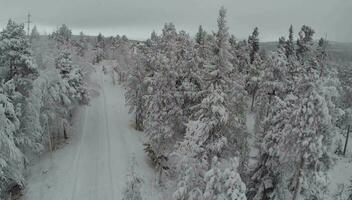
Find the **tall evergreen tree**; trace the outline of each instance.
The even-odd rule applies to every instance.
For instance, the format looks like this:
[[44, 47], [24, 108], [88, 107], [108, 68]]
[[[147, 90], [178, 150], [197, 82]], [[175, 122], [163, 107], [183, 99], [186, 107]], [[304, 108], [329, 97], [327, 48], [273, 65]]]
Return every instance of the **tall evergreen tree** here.
[[293, 26], [291, 25], [289, 29], [289, 36], [287, 41], [286, 42], [286, 56], [289, 57], [294, 55], [295, 54], [294, 37]]
[[259, 52], [259, 40], [258, 35], [259, 37], [259, 31], [257, 27], [255, 27], [254, 31], [252, 33], [249, 37], [248, 40], [248, 44], [250, 48], [250, 62], [252, 65], [255, 60], [256, 56]]
[[30, 45], [25, 33], [23, 24], [18, 24], [11, 20], [9, 20], [7, 25], [4, 30], [0, 34], [0, 65], [5, 68], [7, 74], [5, 79], [8, 80], [14, 79], [16, 86], [16, 91], [18, 91], [24, 95], [28, 94], [29, 90], [32, 85], [32, 81], [37, 78], [38, 74], [37, 67], [32, 56], [32, 53], [30, 49]]

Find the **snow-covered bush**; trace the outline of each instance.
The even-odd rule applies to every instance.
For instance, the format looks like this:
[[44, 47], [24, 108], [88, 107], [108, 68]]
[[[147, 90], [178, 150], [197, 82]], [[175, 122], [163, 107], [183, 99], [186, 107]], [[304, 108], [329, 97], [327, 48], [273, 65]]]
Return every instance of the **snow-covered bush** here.
[[123, 193], [123, 197], [122, 200], [142, 200], [141, 188], [143, 183], [143, 179], [140, 177], [138, 175], [135, 170], [136, 164], [135, 160], [133, 158], [133, 162], [129, 173], [127, 179], [126, 187]]

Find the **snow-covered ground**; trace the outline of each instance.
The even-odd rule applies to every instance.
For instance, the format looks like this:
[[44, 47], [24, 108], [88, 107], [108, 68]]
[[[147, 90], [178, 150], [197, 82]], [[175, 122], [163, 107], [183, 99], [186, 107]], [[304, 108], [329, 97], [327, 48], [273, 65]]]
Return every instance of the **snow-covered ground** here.
[[131, 167], [132, 157], [135, 157], [137, 164], [135, 167], [137, 174], [143, 178], [142, 194], [145, 200], [154, 200], [161, 199], [158, 192], [155, 188], [155, 174], [152, 168], [148, 166], [142, 144], [144, 139], [143, 135], [132, 128], [131, 123], [132, 116], [128, 114], [128, 110], [125, 106], [123, 91], [122, 86], [113, 85], [110, 75], [104, 75], [100, 67], [96, 67], [96, 71], [91, 78], [92, 86], [99, 94], [94, 96], [89, 106], [82, 110], [78, 116], [68, 144], [53, 153], [52, 155], [48, 154], [42, 157], [38, 163], [31, 167], [25, 193], [23, 197], [24, 200], [117, 200], [122, 199], [122, 193], [125, 187], [126, 177]]

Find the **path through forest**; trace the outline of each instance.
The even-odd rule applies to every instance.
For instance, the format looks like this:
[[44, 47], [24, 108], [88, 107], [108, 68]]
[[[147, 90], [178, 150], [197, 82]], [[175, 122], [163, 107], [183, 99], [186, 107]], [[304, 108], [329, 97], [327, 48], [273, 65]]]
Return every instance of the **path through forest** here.
[[142, 191], [144, 199], [151, 199], [155, 200], [160, 198], [154, 186], [155, 180], [153, 169], [148, 166], [146, 160], [142, 144], [144, 139], [142, 134], [134, 130], [131, 126], [131, 122], [132, 117], [125, 106], [123, 91], [121, 86], [113, 85], [110, 75], [106, 75], [102, 72], [101, 67], [97, 66], [96, 71], [92, 76], [91, 80], [92, 84], [91, 88], [99, 93], [93, 97], [90, 105], [85, 108], [78, 117], [73, 131], [75, 132], [67, 145], [56, 151], [50, 157], [50, 154], [45, 155], [38, 163], [31, 168], [26, 191], [23, 200], [97, 200], [101, 199], [108, 200], [118, 200], [122, 199], [122, 192], [125, 187], [128, 173], [131, 167], [132, 157], [135, 157], [137, 164], [135, 168], [137, 172], [144, 180]]

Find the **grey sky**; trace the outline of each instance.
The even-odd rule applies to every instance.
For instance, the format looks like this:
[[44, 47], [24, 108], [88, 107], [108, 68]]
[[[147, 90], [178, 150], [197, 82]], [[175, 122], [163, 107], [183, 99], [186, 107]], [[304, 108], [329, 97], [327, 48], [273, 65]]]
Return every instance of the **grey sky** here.
[[352, 0], [54, 0], [0, 0], [0, 26], [3, 27], [9, 17], [24, 23], [28, 12], [32, 13], [32, 19], [41, 31], [51, 32], [57, 26], [65, 23], [77, 33], [82, 30], [86, 33], [94, 35], [101, 32], [105, 35], [125, 34], [130, 38], [143, 39], [149, 36], [152, 30], [160, 31], [165, 22], [174, 22], [178, 30], [183, 29], [193, 35], [197, 30], [198, 25], [202, 24], [209, 32], [216, 29], [216, 21], [219, 8], [224, 5], [228, 12], [228, 24], [232, 33], [239, 38], [246, 38], [256, 25], [260, 28], [260, 38], [264, 41], [272, 41], [283, 35], [286, 36], [289, 25], [293, 23], [296, 33], [300, 26], [304, 24], [312, 26], [317, 32], [316, 38], [327, 35], [329, 40], [352, 42]]

